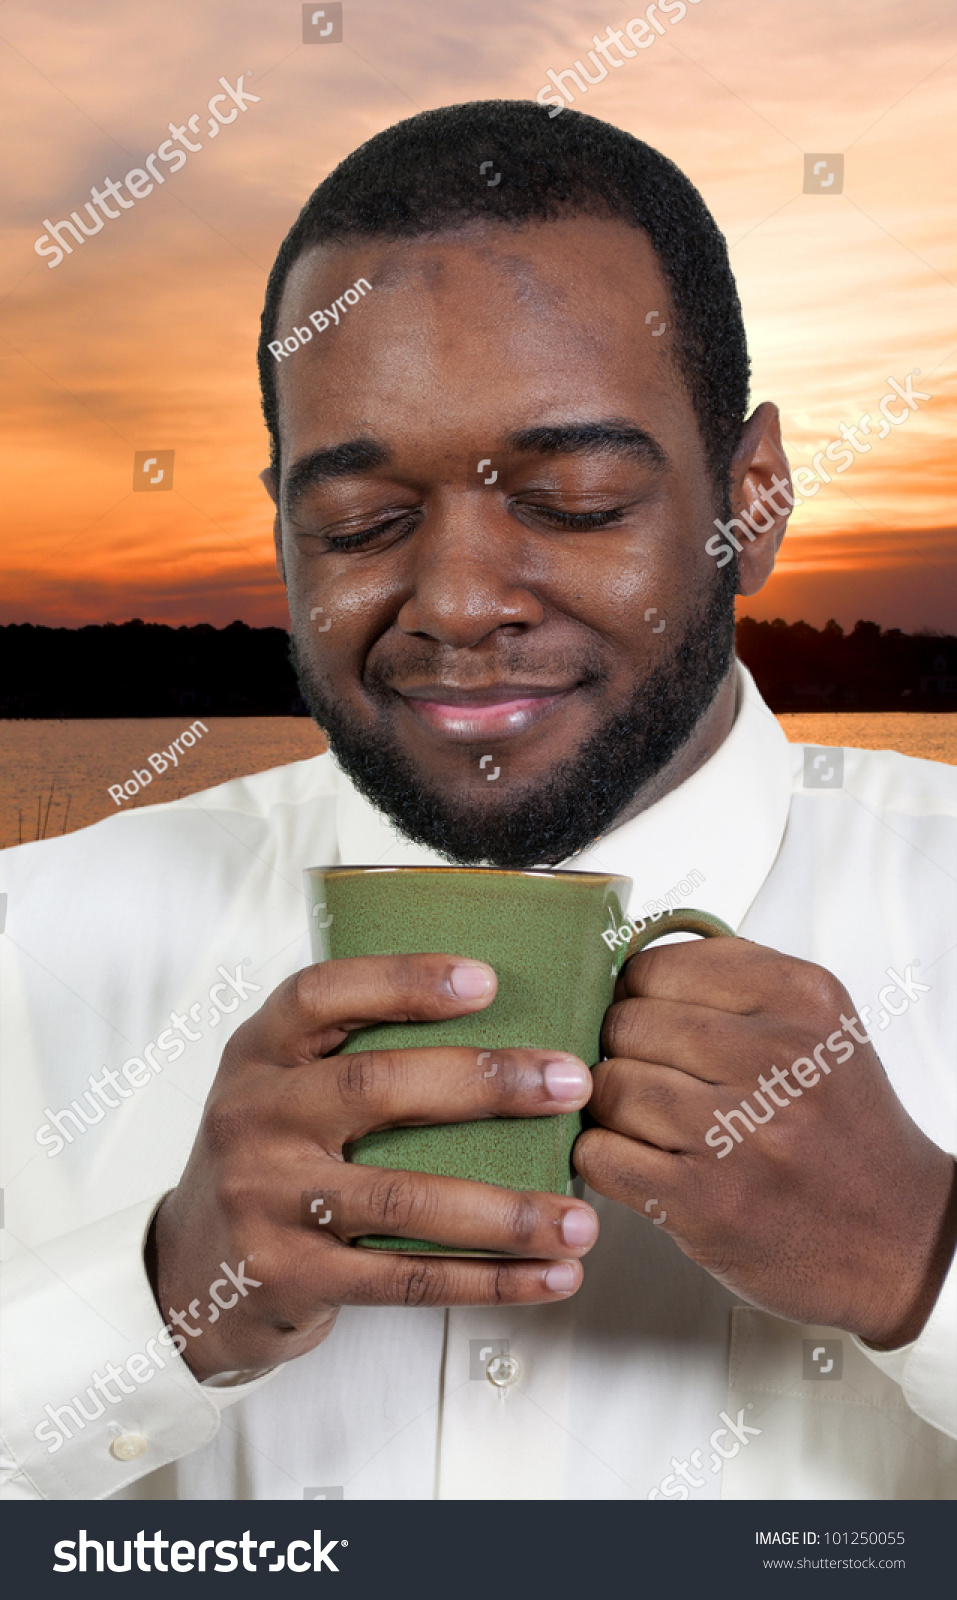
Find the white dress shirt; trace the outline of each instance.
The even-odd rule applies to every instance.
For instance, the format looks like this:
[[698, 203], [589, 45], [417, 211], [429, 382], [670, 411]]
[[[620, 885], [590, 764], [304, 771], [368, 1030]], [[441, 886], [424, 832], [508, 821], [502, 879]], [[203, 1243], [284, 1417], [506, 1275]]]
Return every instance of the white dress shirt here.
[[[182, 1173], [225, 1040], [282, 979], [310, 961], [301, 869], [322, 863], [435, 863], [439, 858], [403, 840], [325, 754], [170, 803], [124, 812], [72, 835], [5, 851], [6, 932], [0, 937], [6, 1194], [4, 1491], [8, 1498], [278, 1499], [303, 1498], [839, 1499], [952, 1498], [957, 1487], [957, 1270], [952, 1270], [923, 1333], [905, 1350], [876, 1354], [845, 1332], [801, 1325], [749, 1308], [681, 1253], [661, 1225], [583, 1188], [602, 1221], [580, 1293], [559, 1304], [468, 1309], [343, 1308], [331, 1337], [311, 1353], [248, 1383], [240, 1373], [201, 1386], [169, 1346], [143, 1267], [142, 1247], [154, 1210]], [[869, 1014], [877, 1048], [895, 1091], [923, 1131], [953, 1154], [957, 1071], [957, 771], [889, 752], [843, 751], [843, 772], [805, 788], [803, 747], [791, 746], [742, 667], [734, 728], [713, 757], [683, 785], [572, 862], [634, 879], [631, 916], [682, 904], [713, 911], [749, 938], [832, 970]], [[504, 1343], [517, 1362], [513, 1382], [496, 1388], [486, 1370]], [[93, 1376], [116, 1368], [125, 1379], [85, 1395]], [[89, 1117], [64, 1116], [74, 1099]]]

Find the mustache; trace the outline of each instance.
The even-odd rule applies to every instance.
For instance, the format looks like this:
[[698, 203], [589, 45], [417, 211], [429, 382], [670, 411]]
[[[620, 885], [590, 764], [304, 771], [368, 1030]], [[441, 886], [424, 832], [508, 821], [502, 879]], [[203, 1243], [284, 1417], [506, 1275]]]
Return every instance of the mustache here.
[[519, 641], [504, 642], [477, 659], [475, 649], [457, 649], [441, 645], [430, 646], [423, 641], [409, 641], [410, 647], [395, 651], [374, 651], [366, 663], [362, 676], [363, 686], [369, 694], [383, 694], [393, 690], [397, 682], [405, 686], [414, 681], [447, 686], [464, 692], [514, 681], [531, 686], [573, 681], [584, 687], [595, 687], [608, 681], [610, 674], [597, 649], [546, 654], [523, 647]]

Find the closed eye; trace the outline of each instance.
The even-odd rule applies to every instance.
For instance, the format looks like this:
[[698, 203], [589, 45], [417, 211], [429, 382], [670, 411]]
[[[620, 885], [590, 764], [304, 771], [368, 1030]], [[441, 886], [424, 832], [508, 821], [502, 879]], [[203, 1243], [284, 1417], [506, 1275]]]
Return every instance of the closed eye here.
[[[539, 505], [530, 505], [523, 502], [517, 508], [557, 526], [573, 530], [585, 530], [604, 527], [620, 522], [626, 509], [621, 507], [589, 512], [571, 512]], [[353, 533], [335, 536], [327, 535], [325, 541], [328, 549], [340, 552], [361, 548], [382, 533], [400, 537], [414, 530], [420, 515], [415, 512], [389, 519]]]
[[327, 535], [325, 541], [328, 549], [338, 551], [346, 551], [359, 548], [368, 543], [378, 535], [387, 532], [392, 535], [402, 536], [416, 527], [417, 515], [413, 513], [378, 523], [372, 526], [347, 535], [333, 536]]
[[625, 508], [616, 508], [591, 512], [569, 512], [550, 507], [524, 504], [523, 509], [556, 525], [572, 529], [585, 529], [603, 527], [621, 521]]

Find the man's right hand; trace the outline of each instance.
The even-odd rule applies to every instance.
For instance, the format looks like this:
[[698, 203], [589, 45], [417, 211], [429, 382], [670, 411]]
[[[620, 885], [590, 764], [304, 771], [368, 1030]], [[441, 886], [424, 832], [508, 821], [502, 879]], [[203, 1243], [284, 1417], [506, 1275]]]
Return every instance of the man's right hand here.
[[[544, 1050], [496, 1050], [491, 1075], [486, 1051], [448, 1047], [333, 1055], [351, 1031], [379, 1022], [438, 1021], [482, 1010], [496, 995], [496, 974], [482, 963], [440, 954], [350, 958], [308, 967], [283, 983], [228, 1041], [183, 1178], [156, 1214], [150, 1250], [154, 1288], [164, 1320], [194, 1305], [184, 1357], [199, 1380], [224, 1371], [260, 1370], [293, 1359], [329, 1336], [340, 1305], [442, 1306], [548, 1302], [569, 1297], [582, 1283], [580, 1259], [596, 1240], [599, 1223], [593, 1209], [577, 1199], [345, 1162], [342, 1147], [381, 1128], [567, 1113], [581, 1109], [592, 1091], [591, 1073], [579, 1059]], [[351, 1247], [355, 1237], [368, 1234], [424, 1239], [463, 1250], [507, 1251], [515, 1260], [415, 1256]], [[211, 1319], [210, 1285], [222, 1283], [221, 1262], [257, 1283]], [[326, 1189], [337, 1196], [333, 1216], [321, 1227], [304, 1206], [302, 1195], [324, 1196]]]

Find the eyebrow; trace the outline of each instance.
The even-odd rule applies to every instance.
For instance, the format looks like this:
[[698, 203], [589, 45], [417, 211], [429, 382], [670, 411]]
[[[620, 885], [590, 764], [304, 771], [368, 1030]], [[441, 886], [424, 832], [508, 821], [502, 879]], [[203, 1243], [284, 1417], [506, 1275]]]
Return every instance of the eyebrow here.
[[[564, 425], [537, 426], [511, 433], [505, 437], [506, 451], [538, 454], [543, 456], [600, 452], [635, 458], [659, 470], [669, 465], [669, 458], [659, 442], [644, 429], [621, 418]], [[331, 479], [354, 476], [388, 464], [392, 456], [384, 444], [370, 437], [363, 437], [313, 452], [296, 462], [284, 477], [282, 496], [285, 515], [292, 516], [306, 493], [317, 484]]]
[[636, 458], [658, 470], [669, 466], [669, 458], [660, 443], [644, 429], [623, 419], [610, 419], [566, 425], [532, 427], [508, 435], [505, 441], [508, 451], [535, 453], [543, 455], [576, 454], [599, 452]]
[[368, 437], [345, 442], [330, 448], [315, 451], [296, 462], [284, 477], [282, 495], [284, 509], [287, 515], [292, 515], [303, 497], [316, 484], [330, 479], [355, 475], [386, 464], [390, 458], [390, 453], [383, 443]]

